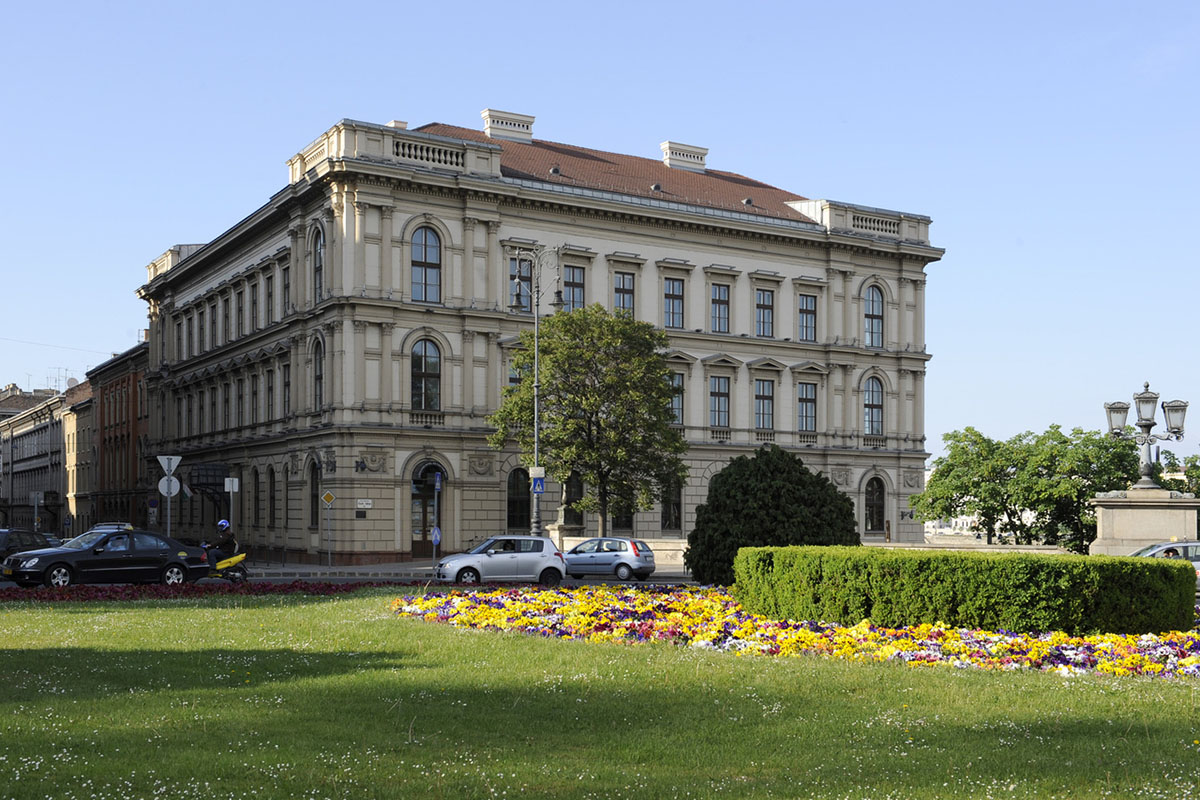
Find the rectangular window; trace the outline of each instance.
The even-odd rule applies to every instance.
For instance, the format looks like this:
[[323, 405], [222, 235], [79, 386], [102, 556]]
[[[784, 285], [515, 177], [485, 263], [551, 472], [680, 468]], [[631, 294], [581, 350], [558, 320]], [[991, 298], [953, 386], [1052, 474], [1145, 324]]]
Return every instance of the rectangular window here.
[[205, 339], [207, 331], [206, 322], [205, 309], [202, 308], [197, 311], [197, 335], [198, 341], [197, 352], [203, 352], [208, 349]]
[[676, 481], [664, 486], [661, 501], [662, 508], [661, 521], [661, 530], [666, 531], [680, 532], [682, 528], [682, 484]]
[[192, 314], [187, 314], [186, 319], [185, 351], [181, 355], [185, 358], [189, 357], [195, 353], [195, 346], [194, 321]]
[[275, 320], [274, 293], [274, 277], [269, 275], [265, 277], [264, 282], [266, 317], [266, 322], [271, 325]]
[[287, 316], [290, 303], [290, 267], [283, 267], [281, 270], [281, 292], [282, 316]]
[[275, 399], [274, 370], [268, 369], [265, 374], [266, 384], [266, 412], [265, 419], [269, 421], [275, 419]]
[[726, 376], [710, 376], [710, 427], [724, 428], [729, 426], [730, 378]]
[[798, 422], [797, 431], [802, 432], [816, 432], [817, 420], [816, 383], [798, 383]]
[[236, 425], [241, 428], [245, 423], [245, 382], [243, 378], [236, 381], [236, 403], [235, 407]]
[[204, 426], [206, 421], [205, 416], [205, 390], [199, 389], [196, 396], [197, 400], [196, 429], [197, 433], [202, 434], [205, 432]]
[[772, 430], [774, 426], [774, 381], [769, 380], [755, 379], [755, 428], [761, 430]]
[[729, 333], [730, 314], [729, 286], [724, 284], [713, 284], [711, 288], [711, 330], [715, 333]]
[[183, 417], [184, 411], [183, 398], [177, 397], [175, 405], [176, 405], [175, 435], [176, 439], [182, 436], [184, 427]]
[[232, 330], [230, 326], [230, 297], [227, 295], [222, 298], [222, 328], [225, 342], [229, 342], [233, 340]]
[[798, 341], [806, 341], [813, 342], [817, 341], [816, 326], [816, 296], [808, 295], [798, 295], [798, 314]]
[[228, 430], [231, 426], [231, 415], [230, 411], [232, 387], [228, 382], [223, 385], [222, 410], [222, 417], [223, 429]]
[[615, 272], [614, 277], [614, 311], [623, 311], [633, 315], [635, 310], [634, 303], [634, 281], [635, 277], [633, 273]]
[[758, 289], [756, 293], [756, 335], [760, 337], [774, 337], [773, 323], [774, 303], [774, 290]]
[[214, 386], [209, 388], [209, 431], [213, 433], [218, 431], [218, 388]]
[[214, 302], [209, 304], [209, 326], [208, 339], [210, 348], [216, 348], [221, 344], [218, 331], [218, 322], [217, 303]]
[[670, 402], [670, 408], [673, 418], [674, 424], [683, 424], [684, 418], [683, 396], [684, 388], [684, 377], [683, 373], [677, 372], [670, 372], [669, 377], [670, 383], [674, 391], [673, 395]]
[[583, 267], [575, 266], [565, 266], [564, 271], [563, 289], [564, 311], [569, 312], [584, 307], [584, 284], [585, 272]]
[[175, 331], [175, 360], [182, 360], [184, 357], [184, 333], [183, 320], [176, 322]]
[[291, 396], [291, 388], [290, 365], [285, 363], [281, 368], [282, 415], [287, 416], [290, 414], [291, 406], [290, 402]]
[[510, 310], [521, 312], [528, 312], [532, 310], [532, 263], [529, 259], [512, 257], [509, 261], [510, 270], [509, 291], [509, 304]]
[[684, 280], [677, 278], [665, 278], [663, 283], [664, 287], [664, 327], [680, 329], [684, 328]]
[[189, 393], [186, 398], [186, 412], [185, 431], [187, 436], [193, 436], [193, 414], [194, 410], [193, 405], [193, 396]]
[[630, 531], [634, 528], [634, 517], [632, 512], [619, 512], [612, 515], [613, 530]]
[[236, 320], [236, 333], [239, 337], [245, 334], [245, 295], [244, 291], [240, 290], [236, 292], [236, 302], [235, 306]]
[[257, 282], [249, 285], [250, 303], [250, 323], [249, 328], [252, 332], [260, 327], [259, 314], [259, 287]]
[[259, 420], [259, 407], [258, 403], [259, 397], [259, 375], [252, 375], [250, 381], [250, 424], [257, 424]]

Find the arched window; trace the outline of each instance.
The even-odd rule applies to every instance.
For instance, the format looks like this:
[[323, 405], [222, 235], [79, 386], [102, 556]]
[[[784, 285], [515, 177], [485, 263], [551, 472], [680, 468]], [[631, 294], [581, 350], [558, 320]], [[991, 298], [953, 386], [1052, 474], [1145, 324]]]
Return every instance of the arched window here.
[[884, 533], [884, 526], [885, 488], [882, 479], [878, 477], [873, 477], [867, 483], [865, 489], [864, 511], [865, 517], [865, 532], [870, 533]]
[[565, 525], [578, 526], [584, 526], [584, 515], [582, 510], [576, 509], [571, 505], [582, 498], [584, 493], [584, 485], [577, 472], [572, 472], [565, 483], [564, 490], [564, 503], [565, 511], [563, 519]]
[[308, 488], [310, 513], [309, 526], [314, 528], [319, 526], [320, 516], [320, 469], [319, 464], [314, 461], [309, 468], [309, 475]]
[[323, 345], [319, 341], [314, 344], [313, 351], [313, 395], [314, 411], [319, 411], [324, 404], [324, 364]]
[[441, 360], [439, 347], [432, 340], [420, 340], [414, 345], [411, 365], [412, 405], [413, 410], [434, 411], [440, 410], [440, 394]]
[[877, 286], [870, 286], [864, 294], [864, 342], [867, 347], [881, 348], [884, 344], [883, 335], [883, 318], [884, 308], [882, 291]]
[[268, 470], [268, 476], [267, 483], [268, 489], [267, 493], [268, 511], [268, 527], [274, 529], [277, 523], [276, 480], [275, 471], [272, 465]]
[[877, 377], [871, 377], [864, 383], [863, 394], [864, 424], [864, 436], [882, 436], [884, 431], [883, 424], [883, 390], [882, 383]]
[[319, 302], [322, 297], [324, 289], [323, 284], [323, 273], [325, 249], [323, 231], [317, 229], [313, 234], [311, 246], [312, 258], [312, 270], [314, 303]]
[[428, 227], [421, 227], [416, 230], [413, 237], [411, 253], [412, 269], [412, 300], [434, 303], [441, 303], [441, 247], [440, 238], [434, 230]]
[[530, 482], [528, 472], [524, 469], [519, 468], [513, 470], [508, 477], [507, 488], [507, 528], [511, 530], [520, 530], [527, 531], [530, 527]]

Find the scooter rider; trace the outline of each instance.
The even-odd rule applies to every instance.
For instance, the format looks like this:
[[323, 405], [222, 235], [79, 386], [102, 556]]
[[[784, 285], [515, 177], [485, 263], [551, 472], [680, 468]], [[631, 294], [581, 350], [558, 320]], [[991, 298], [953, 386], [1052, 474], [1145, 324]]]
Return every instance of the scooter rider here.
[[208, 556], [210, 564], [210, 570], [216, 571], [219, 562], [235, 554], [232, 550], [236, 548], [228, 520], [222, 519], [217, 524], [216, 541], [208, 546]]

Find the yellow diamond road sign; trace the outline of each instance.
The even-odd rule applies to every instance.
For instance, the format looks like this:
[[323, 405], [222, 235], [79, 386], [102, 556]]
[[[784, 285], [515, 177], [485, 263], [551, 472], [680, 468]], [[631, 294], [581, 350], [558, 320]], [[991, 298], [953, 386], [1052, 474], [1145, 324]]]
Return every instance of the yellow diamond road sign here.
[[330, 491], [326, 491], [321, 498], [326, 506], [331, 506], [336, 498], [334, 494]]

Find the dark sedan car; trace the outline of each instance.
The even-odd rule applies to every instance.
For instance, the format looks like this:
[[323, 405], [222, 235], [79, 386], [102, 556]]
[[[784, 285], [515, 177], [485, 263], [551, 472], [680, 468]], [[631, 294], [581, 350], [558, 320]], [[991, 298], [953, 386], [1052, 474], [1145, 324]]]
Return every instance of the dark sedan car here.
[[42, 584], [49, 586], [64, 586], [75, 583], [134, 583], [157, 582], [170, 585], [196, 580], [207, 575], [209, 570], [206, 553], [202, 548], [189, 546], [156, 533], [136, 530], [90, 531], [64, 543], [59, 547], [27, 551], [8, 556], [0, 566], [0, 575], [23, 586]]
[[50, 541], [45, 535], [37, 532], [21, 529], [0, 529], [0, 560], [14, 553], [54, 546], [55, 542]]

